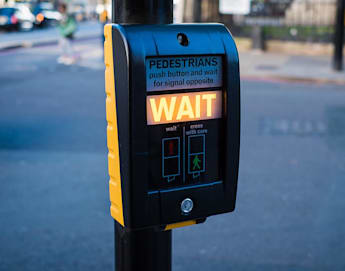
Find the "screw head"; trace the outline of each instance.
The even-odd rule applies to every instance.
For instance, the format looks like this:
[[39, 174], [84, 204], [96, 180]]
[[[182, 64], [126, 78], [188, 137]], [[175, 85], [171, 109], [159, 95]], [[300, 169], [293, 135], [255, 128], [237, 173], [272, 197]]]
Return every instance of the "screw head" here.
[[192, 210], [194, 205], [193, 201], [189, 198], [184, 199], [181, 203], [181, 210], [183, 213], [184, 214], [189, 214]]

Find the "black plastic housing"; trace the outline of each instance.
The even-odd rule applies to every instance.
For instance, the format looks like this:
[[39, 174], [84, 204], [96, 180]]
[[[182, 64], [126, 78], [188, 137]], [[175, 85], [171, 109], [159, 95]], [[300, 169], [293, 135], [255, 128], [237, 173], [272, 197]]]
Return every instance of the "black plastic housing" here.
[[[202, 220], [209, 216], [233, 211], [235, 207], [239, 164], [240, 138], [240, 82], [238, 53], [233, 38], [225, 26], [220, 24], [140, 25], [119, 25], [113, 24], [112, 30], [116, 103], [118, 126], [122, 197], [125, 226], [132, 229], [160, 226], [190, 220]], [[148, 127], [146, 117], [146, 73], [145, 62], [147, 57], [166, 56], [190, 56], [193, 55], [223, 55], [223, 80], [224, 98], [223, 113], [224, 135], [224, 159], [225, 163], [222, 182], [181, 187], [155, 191], [149, 191], [149, 152]], [[194, 202], [193, 211], [187, 215], [181, 214], [180, 203], [184, 198], [192, 198]], [[188, 46], [179, 44], [177, 37], [180, 32], [188, 37]]]

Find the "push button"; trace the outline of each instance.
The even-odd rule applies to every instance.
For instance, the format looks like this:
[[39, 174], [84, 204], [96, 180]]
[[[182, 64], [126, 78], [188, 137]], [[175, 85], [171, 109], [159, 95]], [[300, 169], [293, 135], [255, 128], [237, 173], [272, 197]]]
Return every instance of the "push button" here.
[[184, 199], [181, 203], [181, 210], [183, 213], [184, 214], [189, 214], [192, 210], [194, 205], [192, 200], [189, 198]]

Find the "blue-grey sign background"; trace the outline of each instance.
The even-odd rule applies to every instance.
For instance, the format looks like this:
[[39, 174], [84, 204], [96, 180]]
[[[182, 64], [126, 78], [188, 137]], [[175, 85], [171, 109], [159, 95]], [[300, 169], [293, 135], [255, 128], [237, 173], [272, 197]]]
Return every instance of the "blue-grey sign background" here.
[[[146, 58], [146, 86], [147, 92], [161, 91], [168, 90], [191, 89], [222, 87], [222, 56], [182, 56], [180, 57], [172, 57], [150, 58]], [[188, 65], [181, 67], [166, 67], [150, 64], [150, 61], [161, 62], [173, 61], [177, 60], [187, 64], [191, 61], [196, 64], [194, 67]], [[197, 64], [204, 63], [209, 59], [213, 60], [215, 65], [211, 66], [206, 65], [204, 66]]]

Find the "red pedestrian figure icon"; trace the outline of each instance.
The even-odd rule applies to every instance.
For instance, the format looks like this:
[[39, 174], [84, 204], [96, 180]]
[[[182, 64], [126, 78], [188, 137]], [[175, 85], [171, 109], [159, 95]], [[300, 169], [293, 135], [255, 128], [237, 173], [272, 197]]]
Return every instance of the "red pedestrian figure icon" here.
[[169, 155], [173, 155], [174, 153], [174, 145], [173, 141], [169, 141]]

